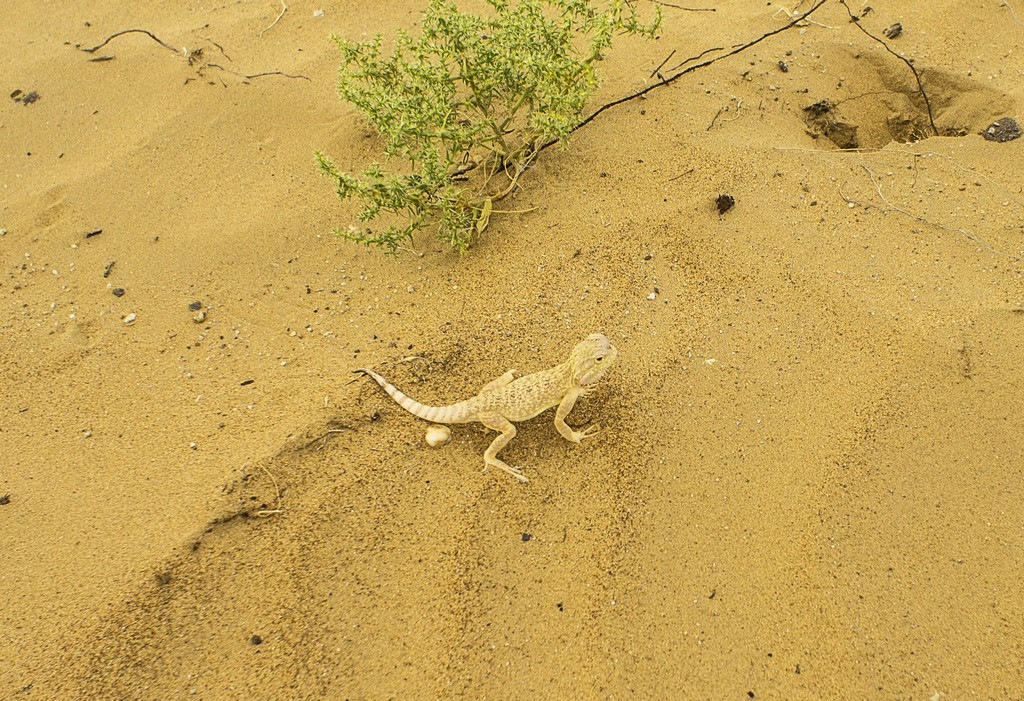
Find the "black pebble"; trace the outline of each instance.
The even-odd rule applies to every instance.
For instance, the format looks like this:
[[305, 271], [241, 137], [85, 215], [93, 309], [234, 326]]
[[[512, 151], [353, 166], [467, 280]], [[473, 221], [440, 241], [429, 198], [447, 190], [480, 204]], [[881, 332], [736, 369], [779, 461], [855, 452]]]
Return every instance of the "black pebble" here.
[[0, 495], [0, 505], [6, 505], [10, 503], [10, 498], [9, 494], [3, 494], [5, 495]]
[[194, 301], [189, 304], [189, 310], [193, 311], [197, 311], [201, 309], [202, 305], [202, 301]]
[[125, 293], [125, 292], [124, 288], [117, 287], [112, 289], [112, 294], [113, 294], [117, 297], [122, 297]]
[[253, 645], [260, 645], [263, 641], [260, 635], [253, 635], [250, 639], [250, 643]]
[[522, 541], [525, 542], [531, 540], [532, 536], [530, 533], [524, 532], [522, 535]]
[[902, 33], [903, 29], [901, 23], [897, 22], [886, 28], [883, 33], [887, 38], [894, 39], [898, 38]]
[[994, 122], [985, 129], [982, 133], [983, 138], [987, 140], [1002, 143], [1019, 138], [1022, 133], [1021, 128], [1012, 117], [1004, 117]]
[[719, 194], [715, 201], [718, 210], [720, 214], [724, 214], [735, 206], [735, 201], [734, 197], [728, 194]]

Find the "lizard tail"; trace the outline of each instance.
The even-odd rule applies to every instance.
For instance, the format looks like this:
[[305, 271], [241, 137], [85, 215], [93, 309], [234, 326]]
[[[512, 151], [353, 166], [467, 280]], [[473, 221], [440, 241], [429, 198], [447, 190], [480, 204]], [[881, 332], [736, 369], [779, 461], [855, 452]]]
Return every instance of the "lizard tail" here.
[[452, 407], [438, 407], [422, 404], [405, 394], [379, 374], [372, 370], [365, 368], [360, 368], [353, 371], [367, 375], [377, 382], [393, 400], [410, 413], [424, 420], [436, 423], [454, 423], [451, 419]]

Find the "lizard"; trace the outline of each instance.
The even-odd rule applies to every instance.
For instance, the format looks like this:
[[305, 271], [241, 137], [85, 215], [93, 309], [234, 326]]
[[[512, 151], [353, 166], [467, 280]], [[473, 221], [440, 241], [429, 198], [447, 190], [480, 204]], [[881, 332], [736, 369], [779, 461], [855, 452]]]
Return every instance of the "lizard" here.
[[565, 419], [579, 398], [591, 392], [617, 358], [617, 350], [604, 335], [596, 333], [588, 336], [574, 347], [566, 361], [547, 369], [516, 378], [514, 369], [487, 383], [476, 396], [450, 405], [437, 407], [425, 405], [409, 397], [376, 372], [365, 367], [352, 371], [370, 376], [400, 406], [417, 417], [436, 424], [460, 424], [478, 422], [490, 429], [499, 432], [484, 453], [485, 470], [491, 466], [501, 469], [524, 483], [529, 481], [520, 468], [510, 466], [496, 456], [518, 433], [513, 423], [528, 420], [553, 407], [557, 407], [554, 419], [555, 428], [568, 441], [577, 443], [596, 434], [599, 429], [596, 425], [577, 431], [568, 426]]

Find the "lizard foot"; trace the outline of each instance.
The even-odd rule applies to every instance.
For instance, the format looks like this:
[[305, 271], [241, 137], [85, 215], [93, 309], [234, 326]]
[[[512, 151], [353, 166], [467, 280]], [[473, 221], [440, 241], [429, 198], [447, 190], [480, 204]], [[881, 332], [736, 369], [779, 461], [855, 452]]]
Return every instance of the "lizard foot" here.
[[529, 483], [529, 479], [523, 474], [521, 469], [509, 465], [503, 461], [495, 458], [485, 462], [484, 471], [485, 471], [491, 466], [496, 467], [510, 474], [518, 480], [525, 483]]
[[601, 430], [599, 425], [591, 425], [579, 431], [573, 431], [572, 440], [577, 443], [581, 442], [585, 438], [589, 438], [594, 436]]

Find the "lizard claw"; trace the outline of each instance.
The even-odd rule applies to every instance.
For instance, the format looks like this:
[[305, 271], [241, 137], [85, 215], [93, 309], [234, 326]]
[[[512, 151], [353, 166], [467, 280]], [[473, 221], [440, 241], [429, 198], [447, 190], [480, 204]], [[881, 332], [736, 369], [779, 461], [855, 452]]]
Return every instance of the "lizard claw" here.
[[585, 438], [589, 438], [597, 434], [601, 430], [600, 426], [595, 424], [574, 433], [574, 437], [577, 443], [581, 442]]
[[485, 473], [492, 465], [508, 473], [523, 483], [528, 483], [529, 479], [524, 475], [521, 468], [509, 465], [503, 461], [496, 459], [492, 461], [485, 462], [484, 469]]

